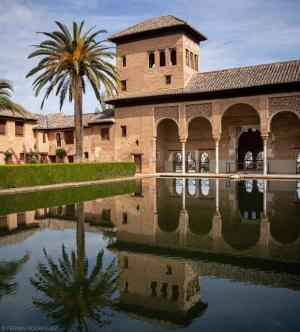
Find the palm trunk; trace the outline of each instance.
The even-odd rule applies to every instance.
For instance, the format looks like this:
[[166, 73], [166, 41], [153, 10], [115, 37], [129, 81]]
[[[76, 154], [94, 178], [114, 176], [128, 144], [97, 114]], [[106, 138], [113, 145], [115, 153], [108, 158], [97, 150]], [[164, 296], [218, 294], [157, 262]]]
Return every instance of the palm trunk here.
[[82, 162], [83, 160], [83, 125], [82, 104], [83, 104], [82, 97], [82, 78], [80, 76], [76, 81], [76, 83], [74, 101], [75, 125], [75, 129], [76, 149], [76, 156], [75, 161], [78, 162]]
[[76, 237], [77, 251], [77, 272], [79, 280], [83, 280], [84, 276], [85, 254], [85, 236], [84, 223], [85, 219], [84, 210], [84, 203], [76, 203], [77, 219]]

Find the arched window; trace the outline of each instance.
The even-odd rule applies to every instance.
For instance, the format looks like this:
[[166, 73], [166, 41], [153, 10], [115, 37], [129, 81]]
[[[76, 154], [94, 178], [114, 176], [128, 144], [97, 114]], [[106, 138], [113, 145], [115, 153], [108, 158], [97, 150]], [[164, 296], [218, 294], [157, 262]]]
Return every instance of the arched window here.
[[61, 147], [61, 137], [60, 133], [56, 133], [56, 139], [57, 147]]
[[300, 199], [300, 181], [297, 181], [297, 197], [299, 201]]
[[200, 161], [200, 172], [203, 173], [208, 172], [209, 170], [209, 156], [207, 152], [203, 152], [202, 154], [201, 152]]
[[256, 169], [261, 170], [259, 169], [263, 169], [263, 151], [259, 152], [256, 158]]
[[245, 155], [244, 160], [244, 165], [246, 169], [252, 169], [253, 167], [253, 157], [252, 152], [248, 151]]
[[245, 183], [245, 188], [248, 193], [251, 193], [253, 190], [253, 180], [246, 180]]
[[182, 154], [181, 152], [177, 152], [176, 151], [174, 160], [175, 164], [175, 172], [180, 172], [182, 169]]
[[155, 66], [155, 56], [154, 52], [149, 52], [148, 59], [149, 57], [149, 68], [154, 68]]
[[299, 173], [300, 173], [300, 153], [299, 151], [297, 157], [296, 161], [297, 165], [296, 163], [296, 172]]
[[175, 191], [178, 196], [182, 196], [181, 195], [183, 191], [183, 180], [181, 179], [175, 179]]
[[257, 180], [256, 183], [257, 183], [257, 187], [259, 192], [262, 193], [264, 192], [264, 181], [262, 180]]
[[191, 51], [190, 53], [190, 65], [193, 70], [194, 68], [194, 55]]
[[166, 58], [165, 51], [163, 50], [161, 50], [159, 54], [160, 62], [160, 66], [165, 66], [166, 64]]
[[191, 196], [195, 196], [196, 192], [196, 179], [188, 179], [188, 194]]
[[176, 65], [177, 63], [177, 54], [176, 49], [171, 49], [170, 54], [170, 59], [171, 65]]
[[195, 172], [196, 170], [196, 166], [195, 153], [191, 152], [189, 152], [187, 156], [187, 171], [190, 172]]
[[201, 192], [203, 196], [208, 196], [210, 187], [209, 182], [209, 180], [207, 179], [201, 179], [200, 182]]

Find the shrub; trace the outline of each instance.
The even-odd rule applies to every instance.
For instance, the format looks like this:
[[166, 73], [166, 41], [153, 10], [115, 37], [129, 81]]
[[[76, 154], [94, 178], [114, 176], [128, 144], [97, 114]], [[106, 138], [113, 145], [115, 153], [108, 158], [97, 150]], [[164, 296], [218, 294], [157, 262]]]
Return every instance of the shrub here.
[[28, 152], [30, 153], [26, 153], [26, 163], [30, 164], [34, 164], [38, 163], [37, 154], [36, 152], [32, 151]]
[[66, 150], [63, 148], [57, 148], [56, 151], [56, 156], [60, 158], [61, 159], [63, 159], [67, 154]]
[[6, 164], [9, 164], [12, 160], [12, 156], [13, 156], [12, 152], [11, 152], [7, 150], [7, 151], [4, 152], [4, 159]]
[[121, 177], [132, 176], [135, 174], [135, 167], [134, 163], [128, 162], [110, 162], [106, 163], [58, 163], [50, 164], [0, 165], [0, 188], [9, 188], [29, 186], [63, 183], [105, 179]]

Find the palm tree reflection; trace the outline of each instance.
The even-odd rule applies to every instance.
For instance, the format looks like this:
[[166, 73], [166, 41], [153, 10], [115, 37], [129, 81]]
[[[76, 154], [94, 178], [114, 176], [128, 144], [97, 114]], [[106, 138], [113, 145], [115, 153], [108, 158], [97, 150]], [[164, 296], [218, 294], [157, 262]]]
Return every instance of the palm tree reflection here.
[[17, 260], [12, 260], [7, 262], [5, 261], [0, 261], [0, 300], [4, 295], [8, 295], [14, 292], [17, 288], [17, 282], [15, 282], [15, 279], [16, 275], [29, 258], [29, 257], [28, 253], [21, 258]]
[[89, 274], [89, 262], [85, 256], [84, 208], [83, 203], [77, 203], [77, 254], [73, 250], [69, 255], [63, 244], [61, 255], [56, 262], [48, 255], [44, 248], [44, 253], [46, 260], [45, 264], [40, 262], [37, 267], [37, 272], [34, 278], [30, 278], [33, 286], [44, 294], [46, 298], [38, 299], [33, 300], [34, 305], [46, 313], [48, 317], [57, 325], [66, 331], [76, 325], [79, 331], [88, 331], [87, 321], [92, 320], [97, 326], [102, 327], [111, 323], [109, 309], [114, 307], [116, 303], [114, 297], [117, 287], [117, 265], [113, 259], [107, 268], [103, 268], [103, 249], [98, 253], [96, 263]]

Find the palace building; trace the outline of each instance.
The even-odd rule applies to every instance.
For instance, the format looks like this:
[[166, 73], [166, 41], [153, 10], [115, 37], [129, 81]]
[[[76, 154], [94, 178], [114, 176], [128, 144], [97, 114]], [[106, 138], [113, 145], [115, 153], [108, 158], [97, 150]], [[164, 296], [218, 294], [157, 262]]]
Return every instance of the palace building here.
[[[117, 57], [117, 67], [120, 73], [121, 83], [117, 94], [106, 102], [114, 107], [104, 113], [84, 115], [84, 141], [85, 161], [135, 161], [138, 172], [146, 173], [181, 172], [192, 172], [229, 173], [248, 170], [252, 172], [275, 173], [300, 173], [300, 61], [298, 60], [220, 70], [208, 72], [201, 72], [201, 51], [200, 46], [207, 38], [187, 22], [170, 15], [146, 20], [111, 36], [109, 40], [116, 44]], [[22, 162], [25, 152], [32, 149], [38, 153], [40, 160], [58, 161], [55, 152], [57, 147], [64, 147], [67, 152], [66, 162], [72, 162], [74, 158], [74, 117], [57, 114], [42, 116], [29, 116], [25, 119], [20, 119], [7, 112], [0, 111], [0, 162], [4, 163], [4, 152], [8, 150], [13, 152], [13, 162]]]

